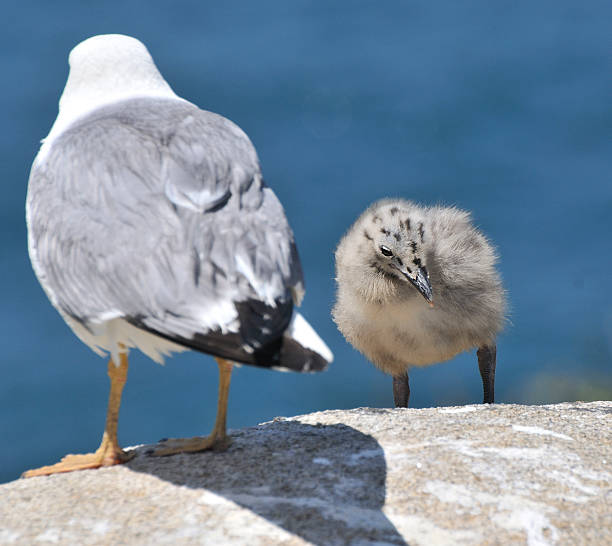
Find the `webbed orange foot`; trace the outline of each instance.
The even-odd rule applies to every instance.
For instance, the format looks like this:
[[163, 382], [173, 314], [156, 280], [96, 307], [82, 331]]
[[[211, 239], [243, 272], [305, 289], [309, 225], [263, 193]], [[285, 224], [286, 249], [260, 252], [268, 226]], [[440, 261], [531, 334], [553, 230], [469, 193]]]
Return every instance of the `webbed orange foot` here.
[[207, 450], [223, 451], [227, 449], [232, 442], [226, 433], [226, 418], [228, 394], [231, 377], [232, 365], [230, 361], [218, 357], [216, 358], [219, 368], [219, 390], [217, 415], [214, 427], [212, 433], [206, 437], [197, 437], [182, 439], [170, 439], [162, 441], [159, 446], [154, 449], [152, 453], [153, 456], [166, 456], [180, 453], [191, 452], [197, 452]]
[[108, 373], [111, 383], [105, 429], [100, 446], [94, 453], [73, 455], [69, 454], [62, 458], [60, 462], [53, 465], [42, 467], [24, 472], [21, 477], [27, 478], [101, 467], [123, 463], [135, 456], [135, 452], [125, 452], [120, 448], [117, 438], [117, 425], [122, 392], [127, 378], [128, 364], [126, 353], [120, 353], [120, 366], [116, 366], [111, 358], [108, 364]]
[[159, 446], [154, 449], [152, 455], [155, 456], [167, 456], [180, 453], [186, 453], [197, 452], [206, 450], [225, 451], [231, 443], [230, 438], [224, 434], [219, 436], [212, 434], [210, 436], [204, 437], [197, 437], [181, 439], [176, 439], [172, 438], [159, 443]]
[[123, 463], [129, 460], [135, 456], [135, 452], [126, 452], [120, 449], [102, 449], [102, 445], [96, 452], [84, 454], [69, 454], [62, 458], [61, 461], [53, 465], [45, 466], [27, 471], [22, 474], [22, 478], [27, 478], [81, 470], [97, 468], [105, 466], [110, 466]]

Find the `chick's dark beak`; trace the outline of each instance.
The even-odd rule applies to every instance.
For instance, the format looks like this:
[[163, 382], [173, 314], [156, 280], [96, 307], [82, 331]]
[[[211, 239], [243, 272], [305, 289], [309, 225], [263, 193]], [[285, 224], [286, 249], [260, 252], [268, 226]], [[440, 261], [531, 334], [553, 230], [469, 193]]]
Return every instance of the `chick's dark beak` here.
[[409, 277], [410, 281], [424, 297], [428, 303], [433, 304], [433, 297], [432, 288], [428, 278], [424, 271], [420, 268], [418, 268], [414, 279]]
[[432, 288], [427, 275], [425, 271], [420, 267], [410, 272], [408, 270], [405, 266], [399, 266], [399, 264], [393, 264], [420, 293], [431, 306], [433, 306], [433, 295]]

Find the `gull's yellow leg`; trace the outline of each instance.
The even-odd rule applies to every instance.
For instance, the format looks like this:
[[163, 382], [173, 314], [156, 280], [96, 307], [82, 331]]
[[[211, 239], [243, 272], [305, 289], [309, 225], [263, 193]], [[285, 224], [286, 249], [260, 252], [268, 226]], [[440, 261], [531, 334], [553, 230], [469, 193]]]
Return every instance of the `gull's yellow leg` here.
[[161, 446], [154, 450], [153, 455], [160, 456], [165, 456], [185, 452], [196, 452], [209, 449], [222, 450], [226, 449], [229, 445], [229, 439], [226, 434], [226, 419], [229, 388], [231, 379], [232, 363], [221, 358], [216, 358], [219, 369], [219, 385], [218, 404], [216, 420], [213, 430], [209, 436], [205, 437], [196, 437], [184, 439], [168, 439], [161, 443]]
[[125, 453], [120, 447], [117, 440], [117, 425], [122, 393], [127, 378], [128, 364], [127, 354], [120, 353], [120, 366], [115, 366], [113, 361], [109, 359], [108, 370], [111, 385], [105, 428], [101, 444], [97, 451], [93, 453], [74, 455], [70, 454], [65, 456], [59, 463], [24, 472], [22, 476], [26, 478], [93, 468], [118, 464], [122, 463], [132, 458], [134, 454]]

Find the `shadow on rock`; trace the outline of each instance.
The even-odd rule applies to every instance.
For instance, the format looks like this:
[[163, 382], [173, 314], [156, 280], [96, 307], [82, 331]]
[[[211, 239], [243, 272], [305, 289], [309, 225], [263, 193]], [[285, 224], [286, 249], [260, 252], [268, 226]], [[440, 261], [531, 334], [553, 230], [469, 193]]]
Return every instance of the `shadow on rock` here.
[[145, 448], [139, 448], [138, 456], [127, 465], [131, 470], [151, 474], [174, 484], [213, 492], [228, 499], [292, 533], [316, 544], [366, 544], [374, 542], [405, 544], [400, 534], [382, 511], [385, 499], [386, 464], [382, 448], [374, 438], [345, 425], [308, 425], [295, 421], [278, 420], [260, 426], [231, 433], [232, 445], [223, 453], [207, 452], [160, 458], [148, 456]]

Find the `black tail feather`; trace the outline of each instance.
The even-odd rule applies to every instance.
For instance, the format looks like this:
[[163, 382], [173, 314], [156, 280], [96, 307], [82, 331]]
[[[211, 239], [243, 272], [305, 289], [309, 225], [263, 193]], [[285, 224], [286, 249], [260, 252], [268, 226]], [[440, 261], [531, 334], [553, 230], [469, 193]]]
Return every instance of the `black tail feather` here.
[[272, 368], [302, 372], [323, 371], [329, 364], [323, 357], [314, 351], [303, 346], [298, 342], [285, 334], [293, 312], [293, 305], [291, 300], [278, 301], [276, 306], [272, 307], [255, 300], [248, 300], [236, 304], [240, 331], [236, 333], [223, 333], [220, 329], [196, 334], [192, 337], [188, 338], [150, 326], [145, 317], [125, 317], [129, 322], [139, 328], [188, 348], [244, 364], [267, 368]]

